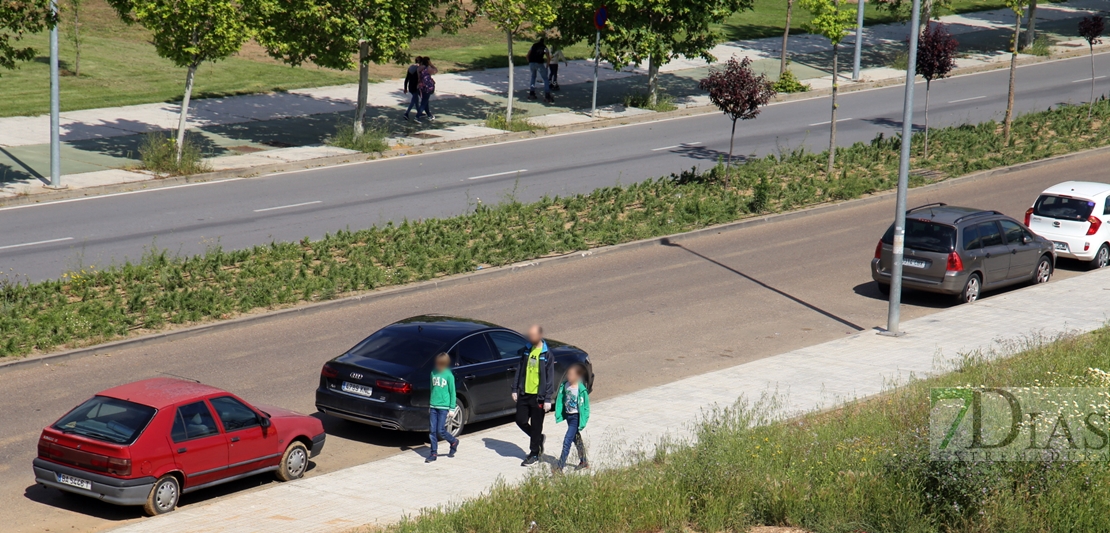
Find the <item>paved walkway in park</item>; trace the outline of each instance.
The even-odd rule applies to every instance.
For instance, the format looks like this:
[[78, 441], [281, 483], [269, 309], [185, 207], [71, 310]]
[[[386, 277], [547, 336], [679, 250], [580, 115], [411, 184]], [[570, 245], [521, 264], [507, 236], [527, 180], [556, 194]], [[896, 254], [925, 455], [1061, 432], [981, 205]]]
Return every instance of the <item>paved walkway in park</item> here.
[[[1104, 326], [1110, 306], [1110, 268], [1054, 283], [1008, 292], [968, 305], [951, 308], [904, 324], [905, 337], [890, 338], [871, 331], [595, 403], [585, 435], [595, 469], [618, 465], [639, 454], [650, 454], [660, 439], [690, 440], [695, 422], [714, 408], [731, 406], [740, 396], [754, 401], [768, 394], [783, 400], [779, 414], [786, 415], [834, 406], [846, 400], [877, 394], [910, 378], [950, 370], [967, 354], [1004, 355], [1041, 340], [1050, 340], [1064, 334], [1089, 331]], [[418, 513], [421, 508], [449, 505], [481, 494], [498, 482], [516, 483], [545, 467], [520, 468], [527, 440], [512, 423], [463, 437], [458, 457], [424, 465], [423, 450], [403, 453], [382, 460], [186, 509], [116, 529], [117, 533], [339, 532], [363, 524], [388, 524]], [[554, 454], [565, 426], [556, 426], [550, 416], [546, 425], [550, 452]], [[600, 386], [620, 376], [598, 376]], [[657, 408], [664, 397], [667, 409]]]
[[[247, 169], [276, 162], [295, 162], [350, 153], [336, 148], [318, 148], [339, 122], [348, 120], [356, 98], [355, 84], [275, 93], [196, 100], [190, 107], [190, 124], [214, 170]], [[75, 188], [154, 179], [152, 174], [134, 170], [145, 133], [175, 129], [180, 106], [172, 103], [151, 104], [64, 112], [61, 117], [63, 183]], [[439, 120], [433, 124], [416, 125], [398, 119], [405, 100], [399, 79], [370, 85], [368, 116], [390, 129], [393, 145], [412, 146], [496, 135], [504, 132], [484, 127], [485, 116], [503, 107], [507, 68], [437, 75], [437, 94], [432, 103]], [[49, 175], [49, 116], [0, 118], [0, 198], [41, 193]], [[941, 21], [959, 38], [963, 54], [959, 68], [1004, 63], [1014, 15], [1006, 9], [942, 17]], [[521, 99], [517, 112], [543, 127], [593, 121], [586, 113], [590, 105], [593, 62], [581, 60], [561, 69], [558, 103], [550, 106]], [[865, 28], [862, 81], [902, 78], [905, 72], [888, 66], [905, 45], [908, 28], [906, 24], [888, 24]], [[1072, 49], [1086, 45], [1076, 37], [1075, 18], [1106, 8], [1105, 0], [1073, 0], [1065, 4], [1048, 4], [1037, 9], [1038, 30], [1056, 39], [1056, 49]], [[800, 34], [790, 38], [791, 70], [815, 90], [831, 85], [831, 50], [826, 38]], [[679, 59], [661, 67], [661, 86], [681, 106], [692, 107], [710, 104], [697, 85], [708, 69], [703, 59]], [[603, 63], [598, 97], [607, 117], [651, 112], [620, 105], [626, 95], [643, 90], [643, 68], [618, 72]], [[750, 57], [756, 70], [777, 76], [781, 37], [723, 43], [712, 51], [721, 62], [731, 57]], [[855, 36], [849, 35], [843, 42], [840, 58], [843, 74], [850, 75]], [[527, 65], [516, 68], [516, 94], [523, 97], [528, 85]]]

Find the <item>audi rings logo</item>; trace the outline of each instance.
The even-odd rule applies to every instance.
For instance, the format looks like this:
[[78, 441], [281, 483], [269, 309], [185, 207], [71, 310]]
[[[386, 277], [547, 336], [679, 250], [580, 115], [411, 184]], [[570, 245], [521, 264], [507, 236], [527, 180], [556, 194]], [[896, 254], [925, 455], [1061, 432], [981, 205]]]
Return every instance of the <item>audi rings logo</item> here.
[[357, 380], [361, 380], [364, 377], [363, 374], [353, 372], [349, 374], [350, 378]]

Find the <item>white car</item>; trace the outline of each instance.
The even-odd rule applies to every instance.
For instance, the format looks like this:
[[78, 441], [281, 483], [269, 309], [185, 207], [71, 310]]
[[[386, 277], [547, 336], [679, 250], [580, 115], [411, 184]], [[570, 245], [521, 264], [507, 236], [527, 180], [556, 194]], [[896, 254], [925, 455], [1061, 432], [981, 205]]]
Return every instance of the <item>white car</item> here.
[[1044, 191], [1025, 215], [1025, 224], [1035, 233], [1053, 241], [1058, 256], [1088, 262], [1091, 268], [1102, 268], [1110, 264], [1110, 184], [1091, 182], [1070, 181], [1058, 184]]

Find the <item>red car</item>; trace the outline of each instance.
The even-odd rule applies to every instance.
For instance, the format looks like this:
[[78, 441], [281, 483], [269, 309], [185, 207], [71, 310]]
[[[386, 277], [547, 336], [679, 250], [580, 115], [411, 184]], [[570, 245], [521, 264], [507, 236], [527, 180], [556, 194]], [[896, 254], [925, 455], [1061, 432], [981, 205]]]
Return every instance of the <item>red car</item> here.
[[290, 411], [272, 407], [256, 408], [224, 390], [186, 380], [155, 378], [116, 387], [97, 394], [42, 431], [38, 446], [38, 457], [32, 462], [38, 484], [120, 505], [142, 505], [146, 513], [153, 516], [174, 510], [181, 494], [260, 473], [274, 471], [279, 480], [286, 481], [303, 477], [310, 458], [320, 453], [326, 436], [320, 420]]

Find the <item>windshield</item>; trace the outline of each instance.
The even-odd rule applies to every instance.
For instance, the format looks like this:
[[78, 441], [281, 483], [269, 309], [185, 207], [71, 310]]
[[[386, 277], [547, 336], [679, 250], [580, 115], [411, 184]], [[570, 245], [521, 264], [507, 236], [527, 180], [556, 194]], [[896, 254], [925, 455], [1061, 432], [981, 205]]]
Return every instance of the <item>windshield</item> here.
[[[906, 219], [905, 247], [916, 250], [943, 253], [947, 253], [954, 250], [956, 230], [954, 227], [927, 221]], [[894, 227], [892, 224], [881, 240], [886, 244], [892, 244]]]
[[352, 357], [372, 359], [415, 368], [420, 367], [432, 357], [445, 348], [442, 341], [423, 335], [416, 331], [406, 331], [407, 328], [386, 328], [375, 333], [350, 350], [346, 355]]
[[118, 399], [96, 396], [81, 405], [66, 415], [52, 427], [57, 430], [68, 433], [117, 444], [131, 444], [148, 424], [156, 412], [154, 408]]
[[1078, 221], [1087, 221], [1095, 204], [1090, 200], [1051, 195], [1041, 195], [1034, 205], [1034, 215], [1056, 219]]

